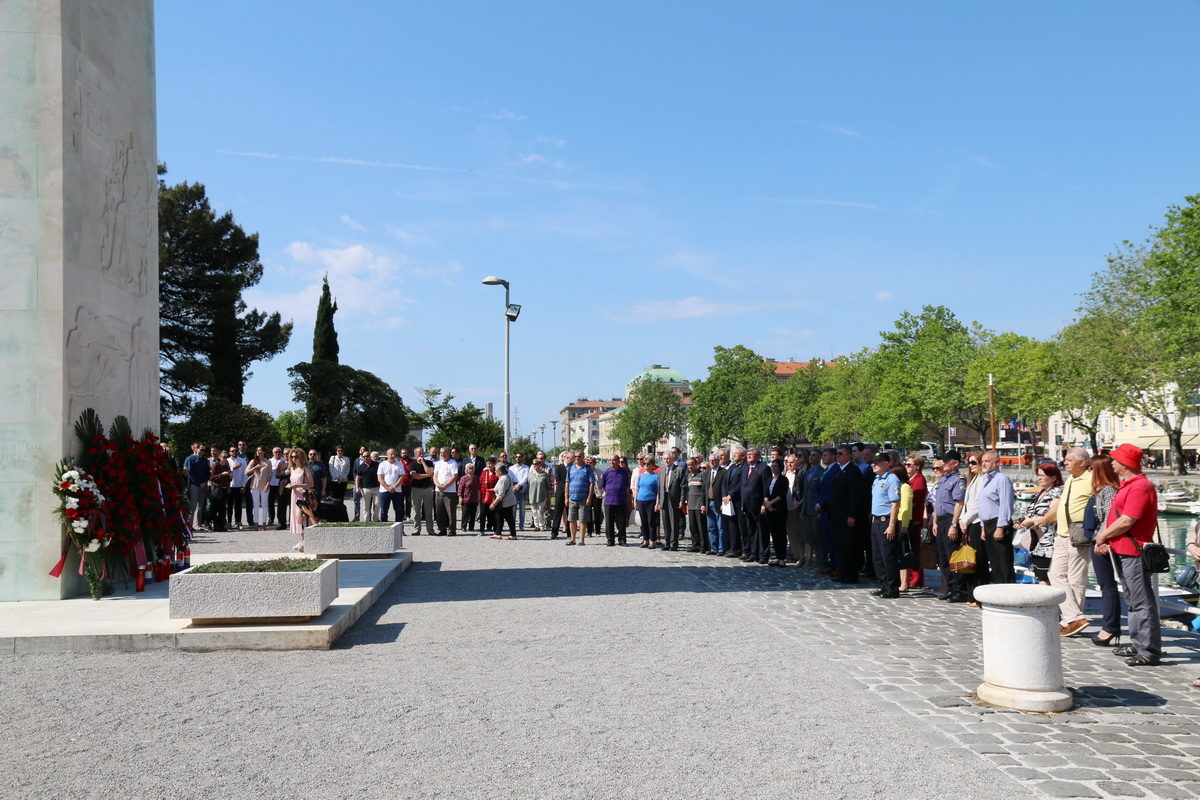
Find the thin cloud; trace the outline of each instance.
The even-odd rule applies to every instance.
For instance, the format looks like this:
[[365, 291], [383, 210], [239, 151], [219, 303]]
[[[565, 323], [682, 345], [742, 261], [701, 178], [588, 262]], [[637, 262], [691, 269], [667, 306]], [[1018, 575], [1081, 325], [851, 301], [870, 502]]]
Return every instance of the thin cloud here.
[[624, 185], [577, 182], [528, 176], [492, 171], [397, 162], [377, 161], [356, 158], [327, 156], [319, 157], [294, 156], [281, 154], [217, 149], [218, 154], [242, 157], [354, 166], [378, 168], [434, 172], [467, 175], [497, 180], [546, 186], [562, 190], [594, 190], [624, 192], [638, 192], [638, 187], [633, 184]]
[[679, 321], [698, 320], [716, 317], [731, 317], [764, 312], [796, 309], [807, 304], [800, 302], [742, 303], [710, 301], [698, 296], [689, 296], [684, 298], [651, 300], [636, 304], [624, 311], [610, 314], [613, 319], [623, 322], [639, 322], [647, 319], [658, 320], [675, 320]]
[[885, 302], [893, 298], [892, 292], [885, 290], [881, 290], [874, 293], [875, 299], [881, 302]]
[[858, 208], [870, 210], [888, 210], [883, 207], [868, 203], [830, 199], [791, 198], [785, 197], [751, 197], [752, 201], [783, 204], [808, 205], [838, 207]]
[[519, 157], [519, 163], [526, 166], [531, 166], [544, 165], [559, 170], [566, 168], [566, 161], [562, 159], [556, 159], [547, 157], [537, 153], [530, 153]]
[[489, 114], [489, 118], [501, 121], [518, 121], [525, 120], [526, 116], [507, 109], [500, 109], [497, 111]]
[[366, 232], [367, 230], [366, 226], [346, 214], [342, 214], [339, 218], [342, 223], [351, 229], [358, 232]]
[[820, 125], [824, 130], [850, 138], [865, 140], [866, 138], [862, 133], [853, 129], [829, 123], [821, 123]]
[[391, 169], [457, 173], [468, 173], [472, 170], [398, 162], [374, 161], [348, 157], [332, 156], [309, 157], [250, 151], [237, 151], [218, 148], [217, 153], [231, 156], [312, 163], [323, 163]]

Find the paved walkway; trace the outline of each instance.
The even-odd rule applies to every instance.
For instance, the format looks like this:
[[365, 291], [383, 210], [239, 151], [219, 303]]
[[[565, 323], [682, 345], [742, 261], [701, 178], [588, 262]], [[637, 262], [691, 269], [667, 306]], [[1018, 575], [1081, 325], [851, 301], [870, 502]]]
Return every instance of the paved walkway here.
[[[141, 793], [167, 797], [726, 798], [845, 798], [1200, 797], [1200, 692], [1186, 686], [1196, 662], [1135, 672], [1084, 640], [1063, 643], [1068, 682], [1079, 692], [1081, 709], [1064, 715], [1015, 714], [974, 705], [969, 694], [979, 682], [978, 612], [917, 597], [888, 602], [870, 599], [866, 587], [840, 587], [804, 570], [761, 567], [696, 555], [605, 547], [594, 539], [582, 549], [536, 537], [516, 542], [406, 536], [418, 562], [330, 652], [76, 654], [4, 656], [0, 697], [11, 734], [0, 739], [6, 797], [121, 796], [137, 780]], [[201, 549], [278, 550], [286, 533], [214, 535]]]

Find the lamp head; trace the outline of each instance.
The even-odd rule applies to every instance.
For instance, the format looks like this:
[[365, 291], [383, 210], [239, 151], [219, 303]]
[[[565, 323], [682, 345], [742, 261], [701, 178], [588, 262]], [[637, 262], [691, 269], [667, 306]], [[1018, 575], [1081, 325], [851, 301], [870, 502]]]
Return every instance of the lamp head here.
[[492, 275], [486, 277], [482, 280], [482, 284], [487, 285], [502, 285], [506, 287], [509, 285], [507, 281], [496, 276]]
[[517, 320], [521, 310], [521, 305], [517, 304], [509, 304], [506, 308], [505, 315], [509, 322], [513, 322]]

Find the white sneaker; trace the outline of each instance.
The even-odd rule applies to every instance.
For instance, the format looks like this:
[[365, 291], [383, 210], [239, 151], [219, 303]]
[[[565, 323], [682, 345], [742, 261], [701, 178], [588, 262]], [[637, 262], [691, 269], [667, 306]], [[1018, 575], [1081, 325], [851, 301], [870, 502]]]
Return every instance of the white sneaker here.
[[292, 549], [298, 552], [304, 552], [303, 541], [294, 544]]

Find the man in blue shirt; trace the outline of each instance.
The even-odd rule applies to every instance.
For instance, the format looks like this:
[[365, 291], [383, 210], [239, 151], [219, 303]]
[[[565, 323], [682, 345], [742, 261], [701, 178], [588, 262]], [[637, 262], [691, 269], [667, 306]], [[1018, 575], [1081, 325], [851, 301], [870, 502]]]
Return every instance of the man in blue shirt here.
[[872, 545], [872, 550], [877, 577], [881, 585], [872, 594], [883, 599], [899, 598], [899, 559], [898, 512], [900, 499], [901, 481], [891, 470], [890, 458], [886, 455], [875, 455], [872, 464], [874, 476], [871, 487], [871, 506], [870, 510]]
[[595, 486], [595, 478], [593, 469], [586, 465], [584, 451], [580, 450], [574, 452], [574, 464], [569, 468], [567, 478], [567, 516], [569, 540], [566, 545], [583, 545], [586, 526], [590, 516], [590, 507]]
[[193, 527], [197, 530], [201, 531], [205, 530], [202, 525], [205, 519], [205, 504], [207, 492], [207, 487], [211, 474], [211, 465], [207, 446], [198, 444], [194, 448], [193, 453], [185, 459], [183, 467], [188, 477], [189, 505], [189, 517]]
[[959, 518], [963, 508], [965, 493], [965, 484], [958, 471], [962, 457], [957, 450], [948, 450], [940, 456], [943, 463], [941, 478], [935, 487], [933, 509], [939, 568], [942, 580], [942, 590], [937, 598], [953, 602], [967, 602], [962, 577], [949, 571], [950, 557], [959, 539]]
[[983, 484], [980, 489], [978, 499], [978, 513], [982, 526], [982, 539], [987, 556], [988, 574], [988, 583], [1015, 583], [1014, 553], [1012, 541], [1013, 531], [1011, 520], [1014, 498], [1012, 481], [1000, 471], [997, 452], [988, 450], [981, 458]]

